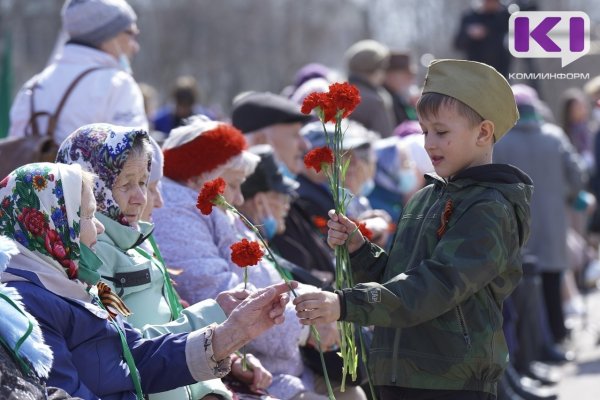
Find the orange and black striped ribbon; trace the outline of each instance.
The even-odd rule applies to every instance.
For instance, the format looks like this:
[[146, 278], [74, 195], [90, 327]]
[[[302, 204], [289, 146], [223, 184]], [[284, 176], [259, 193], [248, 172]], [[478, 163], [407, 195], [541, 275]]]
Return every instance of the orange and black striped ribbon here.
[[451, 199], [448, 199], [445, 205], [443, 212], [441, 216], [441, 224], [437, 231], [436, 232], [439, 240], [442, 236], [443, 236], [446, 231], [448, 222], [449, 222], [451, 216], [453, 211], [453, 203]]
[[113, 320], [117, 315], [114, 311], [118, 312], [120, 314], [124, 317], [126, 317], [132, 314], [131, 312], [120, 297], [111, 291], [110, 287], [103, 282], [98, 282], [96, 285], [98, 289], [98, 296]]

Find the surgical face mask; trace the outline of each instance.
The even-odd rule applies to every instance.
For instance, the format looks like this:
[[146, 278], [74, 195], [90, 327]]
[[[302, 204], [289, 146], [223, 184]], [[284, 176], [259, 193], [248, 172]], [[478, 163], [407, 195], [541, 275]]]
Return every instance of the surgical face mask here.
[[124, 53], [120, 53], [118, 60], [120, 66], [123, 71], [131, 75], [133, 75], [133, 73], [129, 59]]
[[398, 175], [398, 189], [400, 193], [405, 194], [410, 193], [416, 189], [418, 183], [417, 181], [417, 177], [414, 171], [411, 169], [402, 168]]
[[276, 219], [271, 215], [268, 215], [261, 220], [261, 224], [267, 240], [271, 239], [275, 236], [277, 232], [278, 226]]
[[374, 179], [371, 178], [369, 179], [363, 183], [360, 189], [359, 194], [361, 196], [367, 197], [371, 194], [375, 187], [375, 183]]
[[102, 264], [102, 262], [100, 259], [89, 247], [82, 243], [80, 243], [80, 256], [78, 270], [78, 279], [82, 281], [91, 285], [95, 285], [100, 279], [100, 275], [97, 271]]
[[295, 180], [297, 177], [297, 175], [291, 172], [288, 168], [284, 163], [279, 163], [279, 169], [282, 174], [283, 175], [287, 177]]
[[116, 47], [118, 56], [118, 62], [120, 66], [121, 70], [131, 75], [133, 75], [133, 73], [130, 62], [129, 58], [127, 56], [122, 50], [118, 43], [115, 42]]

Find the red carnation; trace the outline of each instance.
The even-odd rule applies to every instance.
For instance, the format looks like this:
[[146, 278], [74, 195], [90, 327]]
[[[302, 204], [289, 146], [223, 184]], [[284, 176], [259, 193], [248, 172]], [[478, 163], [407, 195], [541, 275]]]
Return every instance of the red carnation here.
[[250, 266], [255, 265], [260, 261], [264, 254], [261, 248], [259, 243], [255, 241], [249, 241], [246, 239], [242, 239], [241, 241], [233, 244], [230, 247], [232, 251], [231, 256], [231, 260], [237, 265], [242, 268]]
[[316, 148], [307, 153], [304, 158], [304, 163], [307, 169], [313, 168], [318, 174], [325, 165], [331, 165], [334, 160], [334, 156], [332, 151], [329, 147], [325, 146], [323, 147]]
[[346, 82], [342, 83], [334, 83], [329, 86], [329, 92], [328, 94], [331, 102], [337, 110], [344, 110], [342, 118], [346, 117], [352, 113], [361, 100], [359, 90], [353, 85]]
[[205, 215], [209, 215], [212, 211], [213, 206], [220, 204], [220, 197], [224, 192], [226, 186], [226, 182], [220, 177], [216, 179], [205, 183], [204, 184], [198, 196], [197, 201], [196, 207]]
[[308, 95], [303, 102], [301, 111], [305, 114], [309, 114], [314, 109], [319, 109], [322, 114], [321, 119], [325, 122], [335, 122], [338, 111], [343, 110], [342, 118], [346, 117], [352, 113], [361, 100], [359, 90], [354, 86], [346, 82], [344, 83], [335, 83], [329, 86], [329, 91], [325, 93], [314, 92]]
[[6, 187], [9, 179], [9, 176], [7, 176], [3, 178], [0, 182], [0, 189]]
[[337, 111], [335, 104], [331, 100], [328, 93], [313, 92], [307, 96], [303, 102], [301, 110], [304, 114], [309, 114], [313, 109], [317, 109], [319, 113], [323, 114], [319, 116], [325, 123], [330, 121], [335, 122], [335, 118]]
[[323, 95], [323, 94], [318, 92], [314, 92], [306, 96], [304, 100], [301, 108], [301, 112], [305, 114], [310, 114], [312, 111], [314, 109], [321, 106], [321, 99]]
[[23, 211], [18, 217], [18, 219], [31, 234], [35, 236], [42, 236], [43, 234], [48, 228], [48, 224], [45, 219], [43, 213], [38, 210], [30, 208], [24, 207]]

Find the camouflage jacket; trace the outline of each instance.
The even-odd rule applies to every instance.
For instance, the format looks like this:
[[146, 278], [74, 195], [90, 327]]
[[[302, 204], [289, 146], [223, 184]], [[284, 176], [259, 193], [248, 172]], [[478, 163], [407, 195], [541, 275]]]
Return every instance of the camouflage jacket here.
[[428, 185], [414, 196], [403, 211], [389, 256], [375, 244], [367, 243], [351, 256], [351, 261], [355, 282], [362, 282], [352, 288], [342, 289], [342, 319], [365, 325], [376, 325], [370, 353], [369, 365], [376, 385], [388, 385], [414, 388], [483, 391], [495, 394], [496, 384], [508, 361], [508, 351], [502, 329], [502, 301], [513, 291], [521, 276], [520, 249], [529, 234], [529, 202], [533, 188], [531, 179], [516, 167], [500, 164], [490, 164], [465, 170], [447, 182], [438, 177], [428, 176]]

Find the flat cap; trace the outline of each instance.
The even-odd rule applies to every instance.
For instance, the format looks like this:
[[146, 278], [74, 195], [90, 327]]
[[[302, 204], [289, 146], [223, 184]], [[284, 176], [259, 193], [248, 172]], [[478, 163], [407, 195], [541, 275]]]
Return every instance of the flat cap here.
[[283, 123], [304, 123], [310, 121], [312, 117], [301, 113], [299, 105], [284, 97], [270, 92], [250, 92], [239, 97], [234, 100], [232, 114], [232, 124], [244, 133], [253, 132], [272, 125]]
[[258, 145], [250, 148], [248, 151], [259, 156], [260, 160], [253, 173], [242, 183], [241, 188], [242, 193], [245, 198], [253, 198], [257, 193], [271, 191], [287, 194], [293, 197], [297, 196], [296, 190], [299, 186], [298, 182], [288, 177], [283, 175], [281, 171], [278, 167], [274, 157], [273, 148], [269, 145]]
[[493, 122], [495, 127], [494, 134], [496, 141], [500, 140], [515, 124], [519, 117], [513, 93], [509, 84], [505, 78], [491, 66], [483, 63], [463, 60], [442, 59], [432, 61], [428, 68], [422, 93], [438, 93], [452, 97], [462, 102], [474, 110], [482, 117]]
[[416, 73], [416, 67], [412, 62], [410, 54], [406, 52], [396, 51], [391, 51], [390, 56], [389, 64], [387, 69], [388, 71], [397, 70], [402, 71], [406, 71], [410, 72], [414, 74]]
[[390, 58], [390, 51], [388, 47], [378, 41], [372, 40], [362, 40], [354, 44], [346, 51], [345, 56], [347, 63], [348, 69], [350, 73], [371, 73], [380, 69], [385, 69], [388, 67]]

